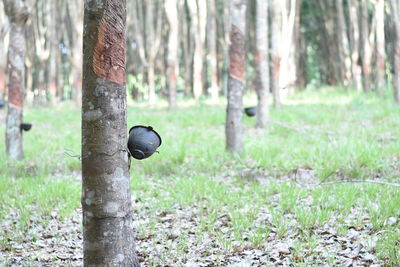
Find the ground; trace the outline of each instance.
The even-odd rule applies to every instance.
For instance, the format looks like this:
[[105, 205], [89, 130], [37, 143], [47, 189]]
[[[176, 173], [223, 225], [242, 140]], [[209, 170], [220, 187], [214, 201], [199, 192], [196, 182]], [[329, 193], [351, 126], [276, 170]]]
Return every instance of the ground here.
[[[139, 124], [153, 126], [164, 139], [158, 153], [146, 160], [132, 162], [131, 173], [134, 220], [137, 249], [142, 266], [400, 266], [400, 193], [400, 112], [390, 99], [331, 89], [316, 92], [305, 92], [292, 96], [280, 110], [271, 110], [271, 121], [266, 130], [254, 129], [254, 118], [245, 117], [245, 154], [233, 157], [225, 152], [224, 133], [225, 105], [212, 105], [186, 106], [166, 114], [164, 107], [144, 108], [139, 105], [129, 106], [128, 127]], [[26, 109], [25, 120], [33, 123], [32, 131], [25, 134], [24, 143], [26, 158], [21, 164], [7, 163], [4, 154], [0, 158], [0, 208], [0, 261], [5, 266], [82, 266], [82, 246], [80, 198], [80, 111], [67, 105], [62, 107]], [[249, 94], [245, 99], [245, 105], [255, 104], [254, 96]], [[2, 125], [0, 135], [5, 133]]]

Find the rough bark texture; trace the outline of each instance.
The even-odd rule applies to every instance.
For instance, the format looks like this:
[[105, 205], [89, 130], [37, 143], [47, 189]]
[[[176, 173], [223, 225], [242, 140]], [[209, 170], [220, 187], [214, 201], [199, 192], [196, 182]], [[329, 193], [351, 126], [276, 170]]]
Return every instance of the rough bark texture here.
[[384, 0], [376, 0], [375, 4], [376, 12], [376, 64], [377, 68], [376, 77], [376, 85], [378, 94], [382, 95], [384, 91], [385, 81], [385, 72], [386, 74], [385, 65], [385, 28], [384, 24], [385, 15]]
[[230, 32], [229, 62], [228, 77], [228, 99], [227, 108], [226, 131], [226, 146], [228, 151], [235, 153], [241, 153], [243, 150], [243, 125], [242, 102], [244, 86], [244, 79], [243, 81], [245, 62], [245, 43], [244, 39], [245, 33], [245, 28], [246, 0], [232, 0], [230, 3], [230, 21], [231, 25]]
[[263, 129], [266, 125], [268, 120], [268, 105], [269, 83], [269, 72], [268, 49], [268, 2], [264, 0], [257, 0], [256, 7], [256, 55], [255, 59], [256, 67], [256, 90], [258, 98], [257, 111], [256, 126]]
[[400, 105], [400, 3], [396, 0], [389, 0], [389, 4], [392, 17], [392, 22], [393, 20], [396, 34], [396, 36], [394, 48], [394, 64], [393, 68], [394, 70], [393, 79], [394, 97], [397, 104]]
[[179, 39], [178, 30], [178, 23], [177, 0], [165, 0], [165, 8], [166, 14], [170, 29], [168, 37], [168, 49], [167, 68], [167, 72], [168, 82], [167, 80], [168, 88], [168, 96], [169, 108], [172, 109], [176, 107], [177, 80], [178, 76], [178, 53], [178, 43]]
[[3, 0], [5, 10], [10, 22], [10, 38], [8, 52], [8, 110], [6, 122], [6, 151], [9, 158], [13, 160], [23, 160], [23, 144], [22, 133], [20, 129], [20, 124], [22, 123], [23, 111], [23, 93], [25, 73], [24, 58], [25, 60], [25, 37], [24, 33], [26, 22], [29, 16], [29, 7], [25, 1], [15, 0]]
[[83, 212], [84, 266], [139, 266], [135, 252], [135, 244], [133, 234], [130, 186], [130, 178], [128, 168], [128, 155], [126, 149], [127, 136], [126, 115], [125, 68], [125, 31], [126, 5], [125, 0], [104, 0], [100, 1], [85, 1], [84, 13], [84, 41], [82, 113], [82, 176], [83, 180], [81, 201]]
[[280, 75], [281, 53], [280, 49], [281, 29], [282, 22], [281, 5], [281, 0], [272, 0], [271, 10], [272, 8], [271, 31], [272, 31], [271, 36], [272, 40], [271, 45], [272, 74], [271, 80], [271, 84], [273, 92], [273, 99], [274, 107], [278, 109], [281, 105], [280, 92], [280, 83], [279, 79]]

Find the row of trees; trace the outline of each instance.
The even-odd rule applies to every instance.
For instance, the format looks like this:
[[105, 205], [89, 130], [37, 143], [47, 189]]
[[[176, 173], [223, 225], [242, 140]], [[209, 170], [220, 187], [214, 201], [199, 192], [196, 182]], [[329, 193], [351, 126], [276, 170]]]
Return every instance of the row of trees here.
[[[382, 95], [389, 81], [396, 81], [396, 36], [398, 29], [398, 0], [382, 0], [269, 0], [259, 5], [255, 1], [247, 0], [245, 45], [246, 49], [245, 88], [250, 90], [256, 87], [260, 80], [257, 75], [260, 62], [260, 51], [265, 51], [269, 63], [260, 70], [270, 87], [274, 89], [274, 103], [277, 108], [280, 104], [279, 89], [304, 88], [308, 85], [324, 84], [348, 87], [367, 92], [375, 91]], [[197, 98], [204, 96], [217, 100], [219, 95], [226, 93], [228, 63], [227, 59], [229, 40], [229, 1], [216, 0], [127, 0], [127, 83], [129, 92], [135, 100], [145, 99], [154, 105], [157, 97], [167, 97], [171, 108], [175, 107], [177, 94]], [[32, 0], [24, 34], [28, 44], [25, 59], [25, 97], [29, 102], [40, 103], [54, 102], [71, 99], [79, 104], [81, 95], [83, 2], [60, 0], [48, 2], [44, 0]], [[0, 100], [6, 93], [6, 54], [10, 37], [11, 25], [5, 13], [5, 5], [0, 5], [0, 40], [0, 90]], [[265, 47], [259, 47], [258, 38], [266, 38]], [[396, 102], [400, 103], [399, 91], [395, 85]]]

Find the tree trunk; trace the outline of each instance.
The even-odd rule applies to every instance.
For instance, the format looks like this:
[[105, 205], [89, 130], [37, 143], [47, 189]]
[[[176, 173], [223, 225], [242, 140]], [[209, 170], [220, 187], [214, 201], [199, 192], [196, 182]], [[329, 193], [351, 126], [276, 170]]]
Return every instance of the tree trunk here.
[[22, 160], [24, 156], [23, 153], [23, 145], [22, 132], [20, 129], [23, 117], [23, 96], [25, 73], [24, 58], [25, 60], [25, 34], [24, 36], [26, 22], [30, 14], [30, 7], [27, 2], [19, 0], [3, 0], [5, 10], [10, 22], [10, 36], [8, 52], [8, 106], [8, 110], [6, 122], [6, 151], [9, 158], [13, 160]]
[[358, 21], [359, 19], [359, 5], [358, 0], [349, 0], [348, 4], [349, 14], [349, 30], [350, 36], [349, 40], [351, 53], [351, 61], [352, 81], [352, 85], [356, 90], [361, 90], [362, 88], [361, 68], [359, 64], [360, 29], [360, 25]]
[[230, 30], [229, 65], [228, 76], [228, 85], [226, 129], [226, 144], [227, 150], [233, 153], [243, 153], [243, 119], [242, 102], [244, 86], [245, 51], [245, 28], [246, 20], [245, 16], [246, 12], [246, 0], [231, 0], [230, 5], [230, 21], [231, 25]]
[[82, 176], [83, 180], [81, 201], [83, 213], [84, 266], [139, 266], [135, 251], [135, 245], [132, 226], [132, 210], [130, 188], [130, 177], [128, 167], [128, 156], [126, 148], [127, 136], [126, 111], [125, 70], [125, 36], [126, 4], [125, 0], [104, 0], [100, 1], [84, 1], [84, 8], [83, 86], [82, 105]]
[[217, 45], [216, 41], [217, 37], [216, 26], [216, 11], [215, 0], [210, 0], [208, 6], [208, 29], [207, 33], [208, 51], [208, 57], [207, 55], [208, 61], [209, 69], [211, 80], [211, 85], [209, 91], [211, 98], [213, 102], [217, 102], [219, 95], [218, 77], [217, 60]]
[[395, 43], [394, 48], [394, 63], [393, 70], [394, 68], [393, 81], [394, 95], [395, 101], [399, 106], [400, 104], [400, 3], [396, 0], [389, 0], [389, 4], [392, 17], [392, 20], [394, 24], [396, 35]]
[[167, 69], [167, 73], [168, 81], [167, 79], [168, 89], [168, 100], [170, 109], [174, 109], [176, 106], [177, 82], [178, 76], [178, 69], [179, 63], [177, 63], [178, 59], [178, 43], [179, 39], [178, 30], [178, 23], [177, 0], [165, 0], [165, 9], [167, 18], [169, 23], [170, 29], [168, 37], [168, 48]]
[[366, 93], [370, 91], [371, 73], [371, 69], [370, 69], [372, 54], [371, 46], [369, 38], [369, 27], [368, 6], [369, 0], [361, 0], [361, 18], [360, 22], [361, 36], [361, 45], [362, 77], [362, 81], [363, 91]]
[[71, 43], [72, 43], [71, 68], [70, 76], [69, 80], [72, 87], [72, 98], [76, 106], [80, 107], [82, 103], [81, 104], [82, 94], [82, 43], [83, 33], [81, 27], [77, 27], [82, 23], [81, 19], [82, 17], [79, 11], [83, 10], [81, 1], [68, 1], [68, 9], [69, 15], [73, 16], [72, 21], [75, 22], [71, 25], [73, 32]]
[[150, 105], [154, 105], [156, 101], [155, 82], [154, 63], [154, 59], [150, 58], [148, 59], [147, 72], [148, 91], [148, 102]]
[[266, 126], [268, 119], [268, 105], [269, 83], [269, 72], [268, 49], [268, 2], [264, 0], [257, 0], [256, 7], [256, 53], [255, 57], [256, 69], [256, 90], [258, 99], [256, 123], [256, 127], [263, 128]]
[[347, 35], [347, 31], [344, 12], [343, 7], [343, 0], [336, 0], [337, 24], [338, 47], [339, 53], [339, 58], [341, 65], [342, 75], [341, 73], [342, 80], [342, 84], [347, 87], [351, 84], [352, 77], [351, 72], [351, 61], [349, 44], [349, 40]]
[[192, 24], [195, 42], [194, 56], [193, 61], [193, 94], [194, 98], [198, 99], [202, 94], [203, 90], [202, 82], [203, 84], [203, 60], [204, 52], [205, 36], [205, 32], [207, 13], [207, 2], [203, 0], [188, 0], [187, 2], [191, 14]]
[[4, 101], [5, 99], [6, 85], [6, 76], [7, 60], [7, 56], [8, 38], [5, 37], [8, 33], [8, 26], [7, 19], [3, 11], [4, 11], [3, 3], [4, 2], [0, 1], [0, 40], [2, 40], [0, 43], [0, 101]]
[[386, 70], [385, 65], [385, 28], [384, 24], [385, 14], [384, 0], [376, 0], [375, 4], [376, 12], [376, 64], [377, 68], [376, 75], [376, 83], [377, 91], [379, 95], [383, 95], [384, 91]]
[[278, 109], [281, 105], [280, 92], [280, 80], [279, 82], [280, 75], [281, 53], [280, 49], [281, 43], [280, 44], [281, 36], [282, 15], [281, 10], [282, 0], [272, 0], [272, 4], [271, 6], [272, 10], [271, 29], [271, 49], [272, 71], [271, 84], [273, 92], [273, 99], [274, 107]]

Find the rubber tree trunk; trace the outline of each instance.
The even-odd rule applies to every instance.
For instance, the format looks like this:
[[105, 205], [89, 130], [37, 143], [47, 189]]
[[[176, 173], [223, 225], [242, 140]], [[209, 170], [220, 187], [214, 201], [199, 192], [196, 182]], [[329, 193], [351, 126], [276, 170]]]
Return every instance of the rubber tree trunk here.
[[273, 99], [274, 107], [278, 109], [281, 105], [280, 92], [280, 83], [279, 79], [280, 75], [281, 53], [280, 49], [281, 41], [280, 43], [281, 38], [281, 34], [282, 16], [281, 10], [282, 0], [272, 0], [271, 6], [272, 12], [271, 11], [272, 17], [271, 24], [271, 49], [272, 71], [271, 84], [273, 92]]
[[8, 24], [6, 16], [3, 11], [4, 11], [3, 3], [4, 2], [0, 1], [0, 24], [4, 28], [0, 30], [0, 40], [2, 40], [0, 43], [0, 101], [4, 101], [5, 97], [6, 87], [6, 74], [7, 60], [7, 56], [8, 38], [6, 38], [7, 33], [4, 29], [9, 26], [8, 25]]
[[389, 0], [389, 5], [392, 16], [392, 20], [394, 24], [396, 35], [394, 47], [394, 63], [393, 70], [394, 68], [393, 81], [394, 95], [395, 101], [399, 106], [400, 104], [400, 3], [396, 0]]
[[206, 32], [207, 6], [207, 2], [203, 0], [188, 0], [187, 3], [190, 11], [195, 42], [194, 41], [195, 49], [194, 47], [193, 64], [193, 94], [194, 98], [198, 99], [202, 95], [203, 89], [203, 64], [204, 48]]
[[130, 178], [128, 168], [128, 155], [126, 149], [127, 136], [126, 113], [125, 68], [125, 36], [126, 4], [125, 0], [84, 1], [83, 72], [82, 115], [82, 176], [83, 180], [81, 201], [83, 213], [83, 249], [85, 266], [139, 266], [135, 251], [132, 223], [132, 210], [130, 188]]
[[228, 80], [228, 84], [226, 130], [226, 147], [229, 152], [236, 153], [243, 153], [243, 123], [242, 102], [244, 87], [245, 50], [245, 27], [246, 21], [245, 17], [246, 11], [246, 0], [231, 0], [230, 5], [230, 36], [229, 59]]
[[257, 0], [256, 7], [256, 53], [255, 57], [256, 71], [256, 90], [258, 99], [257, 110], [256, 123], [256, 127], [263, 128], [266, 126], [268, 119], [268, 105], [269, 83], [269, 72], [268, 49], [268, 1], [262, 0]]
[[14, 160], [22, 160], [24, 156], [23, 153], [23, 143], [22, 132], [20, 129], [23, 117], [23, 95], [25, 72], [25, 67], [24, 63], [26, 47], [25, 46], [25, 25], [30, 13], [29, 7], [25, 1], [17, 0], [3, 0], [5, 10], [10, 22], [10, 34], [9, 39], [7, 71], [8, 71], [8, 109], [6, 123], [6, 152], [9, 159]]
[[385, 17], [385, 6], [384, 0], [378, 0], [375, 2], [376, 14], [376, 64], [377, 68], [376, 77], [376, 83], [377, 91], [379, 95], [383, 95], [384, 91], [386, 70], [385, 65], [385, 27], [384, 23]]
[[165, 9], [168, 22], [170, 27], [170, 31], [168, 37], [168, 55], [167, 59], [168, 95], [169, 108], [173, 110], [176, 106], [177, 83], [178, 73], [178, 53], [178, 43], [179, 39], [178, 30], [178, 19], [177, 0], [165, 0]]
[[335, 1], [337, 16], [337, 39], [338, 43], [339, 57], [341, 67], [342, 75], [341, 73], [342, 80], [342, 84], [346, 87], [350, 85], [352, 81], [351, 66], [351, 59], [350, 54], [349, 41], [347, 33], [348, 32], [345, 20], [343, 5], [344, 5], [343, 0], [337, 0]]
[[216, 10], [216, 5], [215, 0], [210, 0], [208, 4], [208, 28], [207, 32], [208, 52], [207, 58], [208, 60], [209, 70], [211, 81], [211, 85], [209, 91], [211, 98], [213, 102], [217, 102], [219, 97], [218, 75], [217, 60], [217, 44], [216, 39], [217, 39]]
[[349, 26], [349, 39], [351, 54], [351, 60], [352, 82], [352, 86], [359, 91], [363, 88], [361, 82], [362, 81], [361, 74], [361, 68], [358, 62], [359, 60], [360, 30], [359, 23], [358, 23], [360, 11], [359, 13], [359, 4], [357, 0], [348, 0]]
[[361, 17], [360, 21], [361, 45], [360, 50], [361, 48], [362, 68], [362, 83], [363, 91], [366, 93], [370, 91], [371, 75], [371, 67], [372, 51], [370, 42], [369, 37], [369, 25], [368, 10], [369, 0], [361, 0]]

